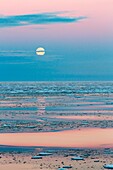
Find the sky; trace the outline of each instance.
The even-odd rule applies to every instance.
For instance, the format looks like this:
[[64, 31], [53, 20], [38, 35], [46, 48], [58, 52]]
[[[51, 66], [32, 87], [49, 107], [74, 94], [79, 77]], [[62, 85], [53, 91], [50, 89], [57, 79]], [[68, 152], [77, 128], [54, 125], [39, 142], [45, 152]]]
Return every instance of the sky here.
[[[112, 10], [113, 6], [113, 0], [45, 0], [0, 0], [0, 81], [88, 81], [92, 80], [96, 81], [103, 80], [113, 80], [113, 14]], [[41, 47], [45, 48], [45, 56], [40, 56], [36, 55], [36, 48]]]

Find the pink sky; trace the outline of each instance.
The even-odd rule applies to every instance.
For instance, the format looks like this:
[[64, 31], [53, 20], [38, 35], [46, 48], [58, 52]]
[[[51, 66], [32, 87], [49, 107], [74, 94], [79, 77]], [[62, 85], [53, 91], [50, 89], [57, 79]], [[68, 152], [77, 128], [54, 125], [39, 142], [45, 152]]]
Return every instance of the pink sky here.
[[107, 15], [111, 14], [112, 16], [112, 9], [113, 1], [111, 0], [109, 0], [109, 2], [108, 4], [108, 0], [97, 0], [93, 1], [89, 0], [53, 0], [55, 1], [49, 0], [28, 0], [10, 0], [10, 4], [7, 0], [0, 0], [0, 13], [4, 15], [10, 15], [21, 14], [32, 13], [43, 12], [47, 12], [52, 11], [50, 12], [59, 11], [75, 11], [80, 14], [83, 14], [88, 15], [92, 13], [95, 14], [99, 14], [99, 12], [101, 16], [104, 14], [103, 18], [107, 17]]
[[[67, 31], [69, 32], [69, 31], [73, 33], [76, 28], [76, 32], [75, 37], [78, 35], [85, 38], [89, 36], [90, 37], [101, 38], [106, 36], [110, 38], [111, 37], [112, 27], [111, 28], [112, 16], [113, 16], [112, 11], [113, 1], [109, 0], [109, 4], [107, 0], [97, 0], [93, 1], [89, 0], [53, 0], [55, 1], [49, 0], [23, 0], [10, 0], [10, 4], [7, 0], [0, 0], [0, 14], [3, 15], [12, 15], [25, 14], [29, 14], [45, 12], [67, 11], [69, 11], [70, 12], [63, 15], [73, 16], [77, 17], [80, 16], [84, 16], [89, 17], [83, 23], [83, 21], [79, 24], [74, 24], [71, 27], [72, 24], [67, 25], [67, 29], [66, 28], [64, 38], [66, 34], [67, 36]], [[54, 39], [54, 35], [56, 31], [57, 30], [59, 31], [58, 32], [62, 34], [62, 30], [65, 29], [65, 24], [56, 28], [56, 25], [52, 26], [49, 27], [54, 31], [50, 34], [54, 34], [52, 36]], [[31, 34], [33, 35], [33, 31]], [[103, 26], [104, 28], [101, 27]], [[35, 35], [35, 30], [34, 33]]]

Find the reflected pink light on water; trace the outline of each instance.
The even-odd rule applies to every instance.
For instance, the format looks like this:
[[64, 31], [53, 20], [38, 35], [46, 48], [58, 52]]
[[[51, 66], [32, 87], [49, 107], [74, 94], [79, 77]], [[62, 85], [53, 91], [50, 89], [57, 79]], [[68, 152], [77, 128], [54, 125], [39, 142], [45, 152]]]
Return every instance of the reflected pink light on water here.
[[56, 116], [51, 118], [64, 119], [65, 119], [68, 120], [66, 119], [71, 120], [113, 120], [113, 117], [111, 116], [86, 116], [88, 115], [84, 116], [75, 116], [71, 115], [73, 116]]
[[14, 133], [0, 134], [0, 145], [4, 145], [21, 146], [37, 146], [54, 147], [87, 147], [96, 148], [101, 147], [99, 148], [106, 147], [113, 147], [113, 129], [109, 128], [111, 129], [92, 128], [91, 129], [87, 128], [86, 129], [76, 130], [72, 130], [57, 132], [49, 132], [31, 133]]

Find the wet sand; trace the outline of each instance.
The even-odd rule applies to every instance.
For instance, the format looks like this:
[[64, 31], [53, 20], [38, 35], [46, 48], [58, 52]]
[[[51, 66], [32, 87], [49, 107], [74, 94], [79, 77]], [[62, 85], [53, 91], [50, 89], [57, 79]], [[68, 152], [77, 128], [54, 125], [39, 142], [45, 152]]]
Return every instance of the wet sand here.
[[12, 133], [0, 134], [0, 144], [2, 145], [21, 146], [34, 146], [53, 147], [75, 147], [82, 148], [80, 147], [87, 148], [94, 148], [109, 147], [113, 147], [113, 129], [91, 128], [93, 129], [86, 128], [85, 129], [75, 130], [70, 130], [55, 132], [48, 132], [30, 133]]

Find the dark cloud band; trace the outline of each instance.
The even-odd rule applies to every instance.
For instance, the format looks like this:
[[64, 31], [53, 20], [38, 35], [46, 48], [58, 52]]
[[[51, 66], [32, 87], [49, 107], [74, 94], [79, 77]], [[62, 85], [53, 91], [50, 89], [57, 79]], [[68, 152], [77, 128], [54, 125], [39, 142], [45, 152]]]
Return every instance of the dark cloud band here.
[[86, 18], [84, 17], [74, 17], [60, 16], [59, 13], [43, 13], [39, 14], [34, 14], [22, 15], [8, 16], [4, 16], [0, 17], [0, 27], [8, 27], [23, 26], [31, 25], [46, 24], [61, 23], [71, 23], [76, 22], [80, 20]]

